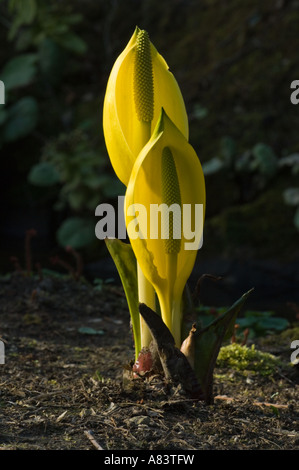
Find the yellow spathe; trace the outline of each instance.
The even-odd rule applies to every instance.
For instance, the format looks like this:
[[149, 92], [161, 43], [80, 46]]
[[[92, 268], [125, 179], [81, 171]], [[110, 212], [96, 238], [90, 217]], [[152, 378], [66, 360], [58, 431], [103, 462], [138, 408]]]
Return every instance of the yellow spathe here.
[[[163, 175], [162, 158], [166, 151], [173, 159], [172, 169], [169, 173], [174, 181], [174, 186], [173, 194], [180, 194], [174, 197], [174, 204], [178, 199], [183, 214], [184, 205], [188, 205], [191, 216], [189, 223], [191, 232], [197, 227], [196, 238], [200, 240], [202, 236], [205, 207], [205, 182], [201, 165], [196, 153], [185, 137], [168, 116], [166, 112], [162, 109], [155, 129], [149, 141], [141, 151], [133, 166], [126, 193], [125, 202], [125, 214], [127, 230], [134, 253], [144, 275], [155, 288], [160, 302], [163, 320], [173, 333], [174, 322], [180, 324], [180, 319], [174, 318], [180, 310], [183, 290], [193, 268], [197, 253], [197, 249], [185, 249], [191, 240], [184, 232], [184, 216], [182, 220], [181, 241], [174, 253], [168, 253], [160, 231], [157, 239], [151, 238], [151, 232], [157, 227], [151, 227], [151, 206], [165, 204], [165, 185], [172, 185]], [[203, 216], [201, 220], [195, 219], [195, 205], [203, 205]], [[176, 342], [180, 341], [178, 332]], [[144, 238], [135, 235], [140, 233]], [[168, 200], [168, 205], [172, 202]], [[175, 326], [178, 331], [179, 326]]]
[[[125, 49], [118, 57], [112, 69], [107, 85], [104, 102], [103, 117], [103, 124], [104, 134], [107, 150], [114, 170], [119, 179], [127, 186], [134, 163], [144, 144], [144, 139], [140, 138], [143, 133], [144, 123], [137, 114], [134, 96], [134, 85], [136, 89], [136, 73], [143, 67], [136, 68], [136, 56], [138, 33], [140, 37], [140, 29], [137, 27]], [[148, 96], [148, 90], [153, 87], [153, 119], [149, 122], [150, 130], [149, 137], [152, 133], [158, 121], [162, 106], [170, 118], [188, 140], [188, 121], [184, 101], [178, 85], [166, 62], [150, 42], [150, 54], [146, 53], [140, 60], [146, 60], [145, 69], [152, 69], [152, 84], [145, 83], [144, 96]]]

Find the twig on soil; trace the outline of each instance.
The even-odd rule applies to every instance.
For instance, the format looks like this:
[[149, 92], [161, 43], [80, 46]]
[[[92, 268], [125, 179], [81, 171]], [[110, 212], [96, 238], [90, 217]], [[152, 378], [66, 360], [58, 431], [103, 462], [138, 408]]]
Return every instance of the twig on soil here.
[[279, 409], [287, 409], [288, 407], [288, 405], [279, 404], [275, 403], [261, 402], [253, 402], [253, 405], [258, 406], [264, 406], [273, 407]]
[[[252, 403], [252, 405], [257, 406], [264, 406], [273, 407], [279, 409], [288, 409], [288, 405], [278, 404], [279, 403], [260, 402], [256, 401]], [[226, 401], [230, 403], [234, 401], [234, 398], [226, 396], [227, 395], [218, 395], [213, 398], [216, 400], [222, 400]]]
[[100, 445], [95, 439], [93, 436], [93, 433], [90, 431], [84, 431], [84, 433], [86, 436], [91, 442], [97, 450], [104, 450]]
[[216, 400], [221, 400], [229, 402], [233, 402], [231, 401], [235, 400], [231, 397], [229, 397], [225, 395], [218, 395], [213, 398]]

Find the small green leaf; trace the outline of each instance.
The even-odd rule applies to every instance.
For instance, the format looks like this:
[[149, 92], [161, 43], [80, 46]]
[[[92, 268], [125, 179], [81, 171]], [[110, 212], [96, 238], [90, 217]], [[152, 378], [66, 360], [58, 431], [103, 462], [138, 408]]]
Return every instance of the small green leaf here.
[[69, 32], [67, 32], [67, 33], [59, 35], [54, 39], [64, 48], [76, 54], [82, 55], [86, 52], [87, 48], [87, 44], [77, 35], [73, 33]]
[[267, 178], [272, 178], [276, 174], [278, 167], [278, 159], [271, 147], [267, 145], [262, 143], [257, 143], [252, 150], [252, 152], [254, 159], [252, 163], [252, 168], [253, 170], [257, 169], [260, 173]]
[[52, 186], [60, 182], [60, 176], [54, 166], [49, 162], [40, 162], [32, 167], [29, 173], [28, 177], [28, 181], [33, 185], [45, 187]]
[[74, 192], [69, 192], [67, 195], [68, 201], [70, 205], [71, 208], [75, 210], [80, 210], [84, 204], [86, 198], [84, 193], [83, 192], [73, 191]]
[[72, 217], [65, 220], [59, 228], [56, 234], [58, 243], [63, 247], [70, 246], [76, 249], [82, 248], [87, 246], [91, 244], [95, 241], [95, 230], [94, 223], [90, 220], [78, 217]]
[[38, 107], [37, 103], [35, 99], [30, 97], [25, 97], [21, 99], [7, 110], [7, 118], [3, 130], [3, 139], [7, 142], [11, 142], [23, 137], [27, 135], [32, 132], [35, 127], [37, 123], [38, 115]]
[[274, 405], [270, 405], [270, 408], [277, 417], [281, 416], [280, 415], [279, 409], [275, 406]]
[[291, 154], [286, 157], [280, 158], [279, 163], [279, 165], [280, 167], [287, 166], [293, 167], [295, 165], [299, 165], [299, 153], [293, 153], [295, 154]]
[[9, 9], [10, 11], [15, 13], [21, 23], [30, 24], [34, 19], [37, 11], [37, 7], [36, 0], [22, 0], [22, 2], [21, 2], [17, 0], [11, 0], [9, 3]]
[[127, 244], [117, 239], [107, 239], [105, 241], [109, 252], [113, 259], [119, 274], [125, 293], [130, 313], [132, 324], [135, 346], [135, 359], [137, 360], [141, 347], [140, 323], [139, 304], [138, 296], [137, 277], [136, 259], [130, 244]]
[[85, 185], [89, 188], [95, 190], [101, 187], [103, 183], [103, 179], [102, 176], [103, 175], [91, 173], [93, 174], [83, 175], [82, 179]]
[[289, 323], [287, 319], [276, 317], [272, 318], [265, 318], [261, 319], [258, 321], [256, 326], [258, 330], [262, 330], [265, 332], [274, 330], [275, 331], [281, 331], [285, 329], [289, 326]]
[[273, 316], [274, 312], [272, 311], [268, 311], [250, 310], [246, 310], [244, 316], [248, 318], [254, 318], [256, 322], [256, 319], [264, 318]]
[[233, 163], [236, 153], [236, 144], [234, 140], [230, 137], [226, 136], [222, 138], [221, 143], [221, 155], [226, 165], [226, 166], [231, 167]]
[[221, 170], [225, 167], [224, 161], [217, 157], [213, 157], [208, 161], [204, 163], [203, 164], [202, 166], [204, 174], [207, 175], [214, 174]]
[[250, 151], [246, 151], [240, 155], [235, 161], [235, 171], [238, 173], [249, 173], [251, 170], [251, 153]]
[[106, 333], [102, 330], [96, 330], [90, 327], [80, 327], [78, 330], [78, 332], [82, 334], [93, 335], [102, 335]]
[[194, 106], [193, 111], [193, 115], [196, 120], [200, 120], [204, 118], [208, 115], [208, 109], [197, 103]]
[[284, 202], [289, 205], [295, 206], [299, 205], [299, 188], [287, 188], [283, 193]]
[[9, 0], [8, 5], [9, 11], [13, 13], [12, 22], [9, 31], [8, 35], [8, 39], [11, 40], [15, 37], [20, 27], [24, 24], [31, 24], [35, 18], [37, 11], [37, 5], [36, 0], [21, 0], [23, 1], [15, 0]]
[[23, 54], [13, 58], [8, 62], [7, 62], [3, 69], [1, 74], [1, 78], [5, 85], [7, 91], [16, 88], [28, 85], [34, 80], [36, 73], [36, 68], [37, 54]]

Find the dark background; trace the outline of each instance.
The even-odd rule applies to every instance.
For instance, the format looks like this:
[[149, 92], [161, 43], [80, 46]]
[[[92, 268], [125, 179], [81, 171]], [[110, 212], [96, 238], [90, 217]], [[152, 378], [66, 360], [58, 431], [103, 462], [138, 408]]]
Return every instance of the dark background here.
[[116, 203], [116, 197], [124, 191], [113, 173], [105, 148], [102, 127], [102, 108], [106, 84], [112, 65], [129, 40], [136, 26], [147, 30], [153, 43], [166, 60], [182, 91], [190, 121], [190, 141], [204, 166], [207, 194], [207, 213], [203, 244], [191, 280], [192, 288], [200, 275], [208, 273], [223, 277], [222, 281], [203, 280], [201, 292], [202, 303], [209, 305], [229, 304], [250, 288], [256, 287], [249, 305], [292, 317], [295, 313], [288, 303], [299, 303], [299, 198], [296, 190], [299, 186], [299, 107], [290, 103], [291, 82], [299, 78], [299, 5], [297, 1], [216, 0], [212, 1], [108, 0], [46, 1], [38, 0], [1, 1], [0, 6], [0, 78], [6, 85], [6, 104], [0, 106], [0, 144], [1, 162], [0, 181], [1, 207], [0, 248], [1, 262], [0, 271], [4, 274], [13, 269], [12, 256], [16, 256], [23, 267], [25, 262], [24, 246], [26, 230], [34, 228], [38, 234], [31, 241], [33, 261], [53, 270], [51, 259], [57, 255], [69, 262], [74, 261], [64, 247], [71, 244], [84, 259], [84, 274], [88, 279], [118, 277], [104, 243], [94, 238], [95, 207], [102, 202]]

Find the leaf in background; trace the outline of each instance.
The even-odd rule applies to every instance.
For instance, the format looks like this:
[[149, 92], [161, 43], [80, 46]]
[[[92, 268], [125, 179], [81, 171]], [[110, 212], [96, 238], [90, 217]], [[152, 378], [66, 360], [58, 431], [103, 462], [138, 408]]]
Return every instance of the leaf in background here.
[[251, 157], [251, 152], [247, 150], [248, 151], [243, 152], [235, 161], [235, 171], [239, 173], [244, 173], [244, 174], [252, 172], [251, 171], [251, 164], [252, 166]]
[[202, 166], [204, 174], [204, 175], [208, 175], [216, 173], [224, 168], [225, 168], [225, 166], [224, 161], [217, 157], [214, 157], [212, 158], [206, 162], [204, 162]]
[[299, 153], [295, 153], [286, 157], [280, 158], [278, 163], [279, 165], [279, 167], [289, 166], [291, 169], [293, 175], [295, 175], [299, 173]]
[[218, 354], [222, 343], [225, 338], [231, 336], [234, 329], [236, 318], [241, 308], [252, 290], [250, 290], [242, 296], [239, 300], [235, 302], [229, 310], [219, 317], [211, 324], [207, 327], [201, 330], [196, 331], [194, 335], [195, 344], [194, 349], [194, 365], [195, 373], [200, 384], [207, 404], [211, 404], [213, 401], [213, 373]]
[[289, 323], [287, 319], [276, 317], [268, 317], [260, 319], [257, 323], [257, 329], [264, 331], [262, 332], [264, 333], [268, 331], [273, 331], [273, 330], [277, 331], [281, 331], [285, 329], [289, 326]]
[[9, 40], [13, 39], [21, 25], [28, 24], [32, 23], [36, 15], [37, 7], [36, 0], [21, 0], [23, 1], [15, 0], [10, 0], [8, 5], [10, 12], [14, 13], [13, 17], [13, 21], [9, 31], [9, 35], [8, 36]]
[[137, 360], [141, 347], [140, 323], [139, 306], [137, 280], [137, 276], [136, 259], [130, 244], [127, 244], [117, 239], [112, 239], [106, 238], [105, 240], [107, 248], [112, 257], [119, 274], [125, 293], [130, 313], [132, 324], [135, 347], [135, 359]]
[[283, 193], [284, 202], [289, 205], [295, 206], [299, 205], [299, 187], [297, 188], [290, 188], [286, 189]]
[[270, 146], [262, 143], [257, 143], [252, 150], [252, 153], [254, 157], [254, 161], [252, 163], [252, 168], [253, 170], [257, 169], [261, 174], [267, 178], [272, 178], [276, 174], [278, 167], [278, 159]]
[[77, 190], [77, 191], [68, 192], [67, 195], [67, 199], [70, 206], [74, 211], [82, 209], [85, 203], [86, 199], [86, 197], [82, 189], [80, 190], [82, 191]]
[[250, 310], [246, 310], [245, 314], [244, 315], [245, 317], [250, 319], [254, 317], [255, 321], [260, 319], [261, 318], [266, 318], [270, 317], [274, 315], [274, 312], [272, 311], [268, 311]]
[[22, 3], [18, 0], [10, 0], [8, 7], [9, 7], [9, 11], [12, 12], [16, 11], [17, 12], [17, 16], [22, 23], [28, 24], [32, 22], [36, 14], [37, 8], [36, 0], [22, 0]]
[[92, 173], [87, 175], [82, 175], [82, 179], [85, 185], [89, 188], [95, 190], [100, 188], [101, 186], [106, 184], [106, 177], [107, 179], [110, 177], [101, 175], [101, 174]]
[[38, 107], [37, 103], [35, 99], [30, 97], [24, 97], [18, 101], [7, 110], [7, 119], [4, 125], [3, 132], [3, 139], [7, 142], [11, 142], [23, 137], [29, 134], [33, 131], [36, 126], [38, 117]]
[[1, 78], [5, 85], [6, 91], [28, 85], [33, 81], [36, 75], [37, 70], [36, 65], [37, 58], [37, 54], [23, 54], [13, 58], [7, 62], [3, 69], [1, 73]]
[[87, 50], [87, 44], [77, 35], [73, 33], [69, 32], [67, 32], [67, 33], [59, 35], [54, 39], [64, 48], [72, 52], [80, 55], [84, 54]]
[[208, 115], [208, 109], [197, 103], [194, 105], [193, 112], [193, 116], [196, 120], [200, 120], [204, 118]]
[[231, 167], [233, 165], [236, 154], [236, 143], [231, 137], [227, 136], [226, 136], [221, 139], [221, 155], [227, 167]]
[[78, 217], [70, 217], [64, 221], [57, 231], [57, 240], [60, 245], [64, 247], [69, 246], [75, 249], [83, 248], [91, 244], [95, 241], [95, 229], [93, 221], [91, 220]]
[[60, 182], [60, 176], [54, 166], [49, 162], [40, 162], [32, 167], [29, 173], [28, 177], [28, 181], [32, 184], [38, 186], [46, 187], [48, 186], [52, 186]]
[[63, 73], [66, 60], [66, 52], [56, 42], [49, 38], [45, 38], [39, 45], [38, 53], [40, 69], [45, 79], [52, 84], [55, 85], [61, 80]]
[[102, 330], [95, 330], [94, 328], [88, 327], [80, 327], [78, 330], [78, 332], [82, 334], [93, 335], [102, 335], [106, 333]]

